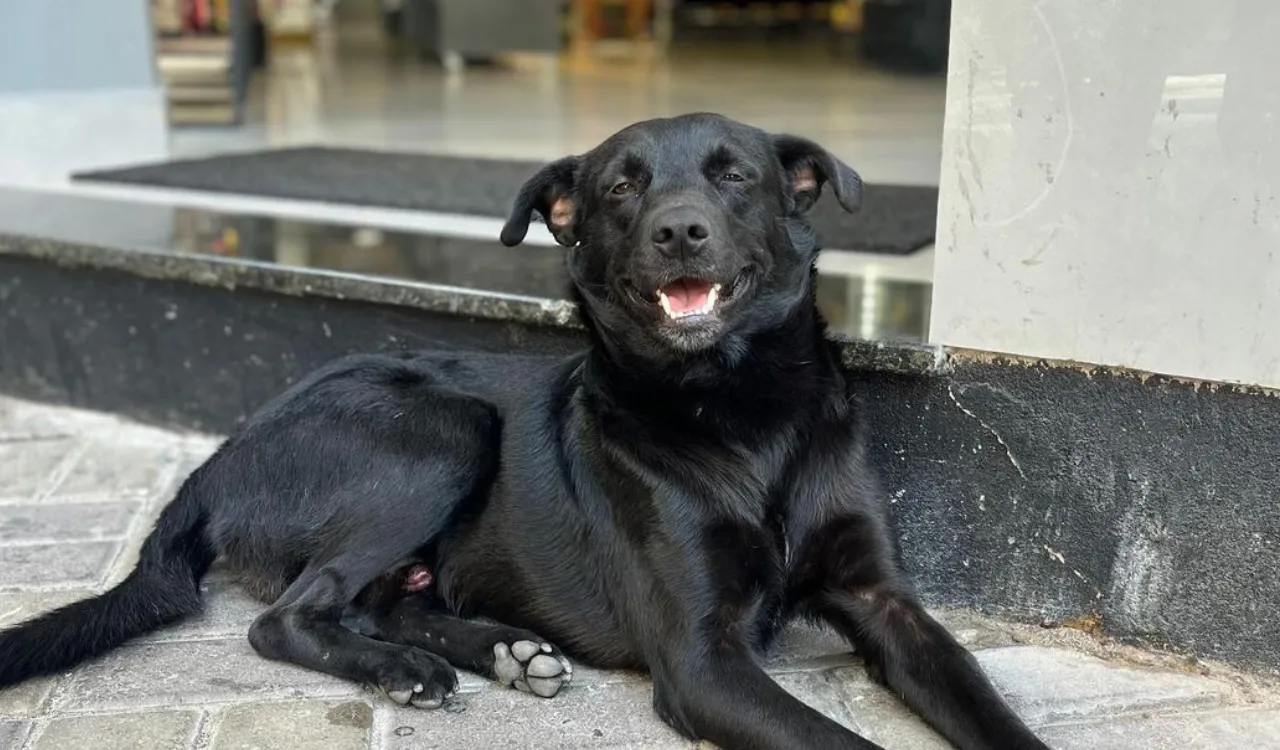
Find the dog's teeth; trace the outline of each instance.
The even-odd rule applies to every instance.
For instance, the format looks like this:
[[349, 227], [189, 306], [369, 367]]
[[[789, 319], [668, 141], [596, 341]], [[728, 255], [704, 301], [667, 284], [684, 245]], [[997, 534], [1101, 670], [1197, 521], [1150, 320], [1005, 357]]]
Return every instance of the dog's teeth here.
[[706, 302], [700, 312], [706, 313], [711, 311], [714, 307], [716, 303], [720, 286], [719, 284], [713, 285], [708, 294]]
[[718, 299], [718, 294], [723, 285], [717, 283], [712, 286], [703, 305], [698, 309], [678, 312], [672, 309], [669, 297], [660, 289], [656, 293], [659, 303], [664, 312], [670, 319], [677, 320], [685, 317], [710, 313], [713, 309]]
[[669, 297], [662, 291], [660, 289], [657, 293], [660, 305], [668, 317], [674, 319], [678, 317], [677, 313], [672, 309]]

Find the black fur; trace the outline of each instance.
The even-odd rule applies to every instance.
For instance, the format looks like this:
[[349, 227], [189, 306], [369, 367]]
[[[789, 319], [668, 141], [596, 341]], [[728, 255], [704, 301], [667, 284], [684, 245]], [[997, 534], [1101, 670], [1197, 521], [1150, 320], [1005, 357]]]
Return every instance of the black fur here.
[[[991, 750], [1046, 748], [1008, 708], [965, 650], [924, 611], [899, 568], [881, 493], [868, 464], [849, 391], [813, 300], [814, 238], [802, 215], [826, 184], [848, 210], [857, 208], [862, 184], [853, 171], [809, 140], [766, 133], [717, 116], [694, 115], [633, 125], [583, 156], [559, 160], [529, 180], [502, 235], [507, 245], [521, 242], [534, 212], [544, 215], [562, 244], [591, 347], [570, 360], [428, 353], [354, 356], [326, 366], [267, 406], [188, 480], [146, 543], [137, 571], [116, 590], [38, 618], [0, 635], [0, 686], [64, 668], [197, 609], [197, 582], [216, 555], [271, 604], [248, 634], [260, 654], [381, 686], [397, 701], [435, 707], [453, 691], [458, 666], [548, 696], [569, 679], [569, 667], [545, 635], [575, 658], [597, 666], [645, 670], [653, 676], [655, 709], [677, 731], [728, 748], [876, 748], [786, 693], [759, 667], [758, 657], [788, 620], [798, 615], [829, 623], [866, 657], [869, 669], [960, 749]], [[678, 278], [720, 283], [720, 301], [711, 314], [673, 322], [657, 303], [656, 289], [680, 289]], [[425, 564], [435, 576], [430, 590], [406, 595], [400, 577]]]

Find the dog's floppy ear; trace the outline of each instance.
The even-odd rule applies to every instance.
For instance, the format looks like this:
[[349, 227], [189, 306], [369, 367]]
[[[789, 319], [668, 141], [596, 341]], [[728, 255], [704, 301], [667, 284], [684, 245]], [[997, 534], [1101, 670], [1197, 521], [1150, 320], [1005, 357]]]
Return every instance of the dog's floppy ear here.
[[851, 214], [861, 206], [862, 180], [856, 172], [817, 144], [804, 138], [784, 134], [773, 137], [774, 148], [789, 181], [794, 204], [793, 213], [804, 213], [815, 203], [820, 196], [823, 185], [829, 182], [840, 205]]
[[501, 232], [501, 240], [504, 245], [513, 247], [521, 243], [526, 236], [533, 211], [537, 211], [543, 218], [556, 241], [569, 248], [575, 244], [576, 208], [573, 192], [575, 176], [580, 160], [575, 156], [570, 156], [546, 165], [523, 185], [516, 199], [511, 213]]

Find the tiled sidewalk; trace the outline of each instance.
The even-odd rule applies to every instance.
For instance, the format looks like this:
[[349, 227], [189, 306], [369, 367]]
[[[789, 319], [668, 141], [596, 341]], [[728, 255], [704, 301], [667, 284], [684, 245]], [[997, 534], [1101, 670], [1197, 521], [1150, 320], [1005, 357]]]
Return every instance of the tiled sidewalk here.
[[[256, 657], [243, 636], [259, 607], [215, 573], [206, 581], [207, 609], [201, 617], [149, 637], [64, 675], [0, 692], [0, 750], [153, 750], [199, 748], [222, 750], [396, 750], [520, 748], [690, 748], [652, 715], [649, 682], [640, 677], [577, 667], [572, 686], [550, 701], [499, 688], [464, 672], [460, 696], [440, 711], [401, 709], [362, 687]], [[127, 573], [150, 523], [182, 478], [216, 447], [216, 440], [144, 427], [110, 417], [0, 398], [0, 627], [15, 623], [48, 608], [100, 590]], [[1280, 748], [1280, 695], [1261, 682], [1214, 667], [1101, 643], [1075, 631], [1006, 624], [962, 612], [940, 612], [1018, 709], [1059, 750]], [[941, 750], [948, 747], [883, 690], [871, 684], [857, 663], [830, 634], [797, 628], [769, 667], [780, 683], [802, 699], [893, 750]]]

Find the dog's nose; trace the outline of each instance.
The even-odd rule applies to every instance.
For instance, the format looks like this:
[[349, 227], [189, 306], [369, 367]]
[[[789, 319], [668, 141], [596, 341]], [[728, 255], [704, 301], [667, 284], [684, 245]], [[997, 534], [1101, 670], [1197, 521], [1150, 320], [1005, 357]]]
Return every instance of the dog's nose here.
[[655, 223], [651, 236], [654, 245], [666, 256], [675, 257], [683, 254], [694, 255], [702, 250], [710, 236], [710, 231], [705, 217], [699, 211], [681, 207], [664, 212]]

